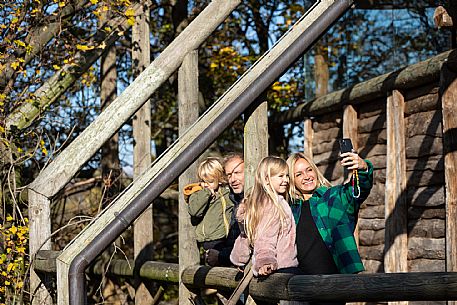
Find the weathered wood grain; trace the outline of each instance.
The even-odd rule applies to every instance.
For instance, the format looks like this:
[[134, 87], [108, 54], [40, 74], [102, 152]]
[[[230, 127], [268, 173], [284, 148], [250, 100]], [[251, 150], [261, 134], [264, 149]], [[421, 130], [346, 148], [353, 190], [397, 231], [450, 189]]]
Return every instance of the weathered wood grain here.
[[386, 112], [387, 120], [387, 173], [385, 199], [385, 220], [386, 218], [385, 234], [384, 268], [386, 272], [407, 272], [407, 266], [408, 241], [407, 232], [407, 219], [406, 188], [406, 167], [405, 144], [404, 100], [403, 96], [399, 91], [394, 90], [387, 100], [387, 108]]
[[[198, 119], [199, 115], [198, 97], [199, 95], [198, 70], [198, 51], [194, 50], [185, 57], [178, 73], [178, 107], [179, 133], [181, 137]], [[186, 268], [192, 265], [196, 265], [200, 263], [200, 255], [196, 240], [195, 227], [192, 226], [186, 203], [182, 194], [182, 190], [187, 184], [196, 182], [198, 164], [201, 160], [196, 161], [179, 177], [179, 188], [178, 215], [179, 213], [178, 227], [179, 275]], [[179, 286], [179, 299], [182, 300], [182, 304], [190, 304], [190, 298], [195, 295], [191, 292], [180, 281]]]
[[457, 216], [457, 115], [456, 117], [457, 109], [457, 74], [452, 72], [455, 66], [444, 65], [443, 68], [440, 86], [442, 91], [442, 96], [441, 100], [442, 104], [443, 120], [443, 139], [445, 174], [446, 198], [446, 231], [447, 235], [446, 240], [446, 272], [457, 271], [457, 226], [456, 222]]

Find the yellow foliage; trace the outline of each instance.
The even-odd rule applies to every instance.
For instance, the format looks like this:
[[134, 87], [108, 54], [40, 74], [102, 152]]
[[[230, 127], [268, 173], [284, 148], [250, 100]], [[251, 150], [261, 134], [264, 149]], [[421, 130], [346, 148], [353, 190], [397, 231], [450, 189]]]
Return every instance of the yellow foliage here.
[[12, 234], [16, 234], [17, 230], [17, 227], [13, 225], [9, 230]]
[[61, 67], [59, 65], [55, 64], [54, 63], [53, 67], [55, 70], [59, 70]]
[[11, 67], [15, 70], [17, 70], [17, 68], [18, 68], [20, 64], [19, 61], [14, 61], [16, 62], [11, 63]]
[[98, 0], [90, 0], [91, 3], [94, 4], [94, 5], [98, 3]]
[[15, 295], [19, 289], [22, 289], [24, 285], [24, 281], [27, 277], [26, 271], [28, 266], [27, 249], [29, 227], [22, 225], [28, 223], [28, 219], [24, 219], [24, 222], [20, 223], [10, 215], [6, 215], [6, 222], [0, 226], [0, 240], [4, 241], [3, 246], [4, 252], [0, 254], [0, 267], [2, 280], [0, 288], [0, 305], [6, 302], [4, 296], [11, 295]]
[[135, 23], [135, 18], [134, 17], [130, 17], [129, 19], [128, 17], [127, 23], [131, 26], [133, 26]]
[[77, 49], [82, 51], [86, 51], [94, 49], [94, 46], [88, 46], [77, 44], [76, 47]]
[[62, 2], [59, 2], [59, 7], [64, 7], [66, 5], [64, 1], [60, 1]]
[[14, 40], [14, 43], [18, 46], [24, 47], [27, 45], [22, 41], [18, 40]]
[[126, 17], [133, 17], [135, 15], [135, 11], [131, 8], [130, 8], [126, 10], [124, 14], [125, 14]]

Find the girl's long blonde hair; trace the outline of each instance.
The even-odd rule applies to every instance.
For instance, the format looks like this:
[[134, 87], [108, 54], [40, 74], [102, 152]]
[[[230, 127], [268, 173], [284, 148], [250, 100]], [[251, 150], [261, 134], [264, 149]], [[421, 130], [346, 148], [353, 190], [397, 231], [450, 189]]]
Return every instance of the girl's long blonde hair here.
[[289, 171], [289, 177], [290, 181], [289, 190], [289, 194], [292, 200], [294, 201], [298, 199], [303, 199], [304, 197], [302, 193], [296, 189], [295, 184], [295, 174], [294, 172], [295, 164], [299, 159], [303, 159], [308, 162], [310, 166], [316, 174], [317, 178], [317, 182], [316, 189], [322, 186], [332, 187], [332, 184], [325, 178], [311, 158], [301, 152], [296, 153], [292, 153], [287, 160]]
[[[256, 169], [254, 185], [250, 194], [245, 201], [246, 206], [245, 219], [247, 237], [252, 245], [257, 235], [257, 227], [261, 218], [266, 213], [274, 213], [276, 217], [280, 217], [281, 229], [284, 225], [284, 221], [286, 217], [286, 213], [279, 203], [278, 198], [278, 194], [272, 186], [271, 177], [278, 174], [283, 171], [288, 172], [288, 167], [286, 161], [281, 158], [272, 156], [263, 158]], [[274, 209], [270, 210], [265, 209], [265, 208], [269, 202], [273, 203]], [[287, 201], [287, 190], [284, 195]]]

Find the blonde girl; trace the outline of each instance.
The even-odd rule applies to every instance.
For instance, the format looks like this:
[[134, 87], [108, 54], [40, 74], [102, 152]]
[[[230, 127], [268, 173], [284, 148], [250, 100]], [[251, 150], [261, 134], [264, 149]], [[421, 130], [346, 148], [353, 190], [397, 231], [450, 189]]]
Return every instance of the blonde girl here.
[[230, 257], [232, 262], [238, 266], [243, 266], [248, 262], [252, 251], [252, 268], [254, 275], [266, 276], [279, 269], [292, 268], [298, 266], [295, 243], [295, 224], [291, 210], [287, 201], [287, 196], [289, 188], [289, 179], [287, 162], [278, 157], [266, 157], [261, 161], [256, 170], [254, 186], [251, 193], [240, 207], [237, 217], [239, 221], [244, 219], [247, 234], [238, 236]]

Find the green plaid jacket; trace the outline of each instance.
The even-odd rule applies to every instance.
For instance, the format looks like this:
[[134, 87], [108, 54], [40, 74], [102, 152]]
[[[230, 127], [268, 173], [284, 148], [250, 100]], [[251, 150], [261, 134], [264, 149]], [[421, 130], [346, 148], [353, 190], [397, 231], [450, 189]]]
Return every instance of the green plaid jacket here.
[[[351, 183], [334, 186], [330, 188], [323, 186], [316, 189], [309, 201], [312, 216], [318, 230], [325, 244], [329, 250], [333, 258], [340, 273], [356, 273], [364, 270], [353, 233], [357, 222], [359, 208], [362, 203], [369, 195], [373, 182], [373, 166], [370, 161], [365, 160], [368, 166], [368, 170], [364, 172], [359, 171], [359, 179], [361, 194], [357, 199], [353, 197]], [[296, 200], [291, 206], [296, 223], [300, 217], [301, 206], [304, 200]]]

